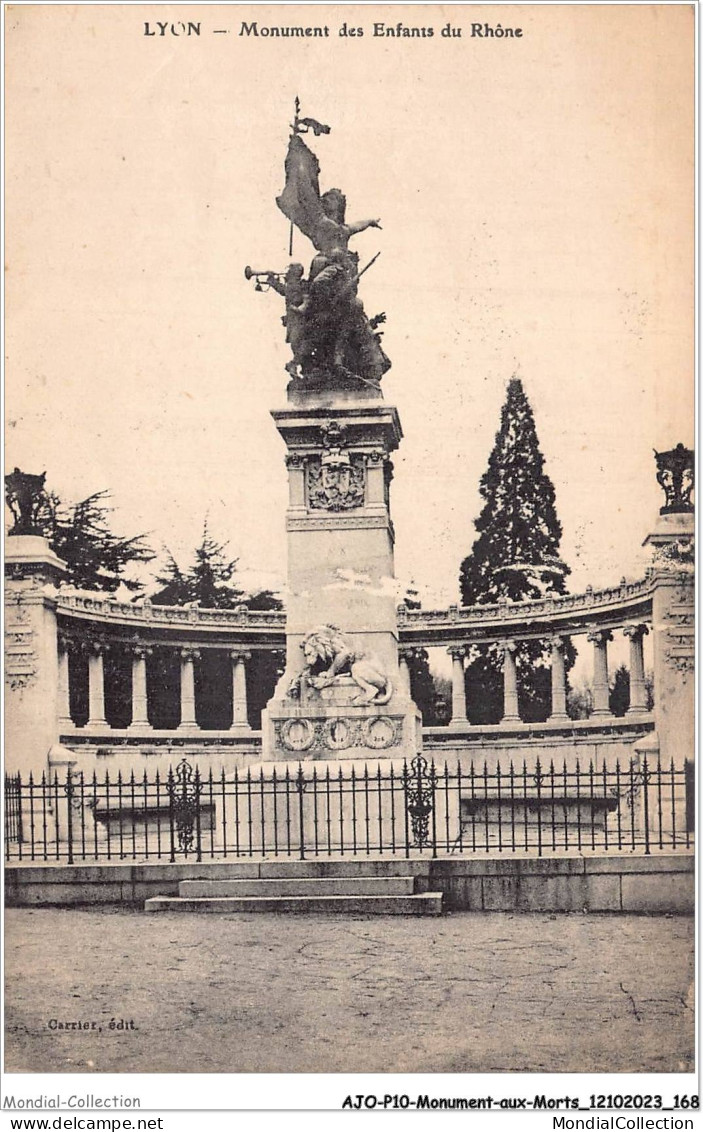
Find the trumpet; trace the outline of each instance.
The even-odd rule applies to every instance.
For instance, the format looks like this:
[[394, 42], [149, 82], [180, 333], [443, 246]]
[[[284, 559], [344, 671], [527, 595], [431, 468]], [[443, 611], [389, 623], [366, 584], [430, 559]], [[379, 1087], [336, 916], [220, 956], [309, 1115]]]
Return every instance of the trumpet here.
[[247, 280], [255, 279], [255, 291], [267, 291], [272, 285], [271, 280], [275, 279], [281, 282], [285, 277], [285, 273], [279, 272], [260, 270], [256, 270], [247, 265], [244, 270], [244, 275]]

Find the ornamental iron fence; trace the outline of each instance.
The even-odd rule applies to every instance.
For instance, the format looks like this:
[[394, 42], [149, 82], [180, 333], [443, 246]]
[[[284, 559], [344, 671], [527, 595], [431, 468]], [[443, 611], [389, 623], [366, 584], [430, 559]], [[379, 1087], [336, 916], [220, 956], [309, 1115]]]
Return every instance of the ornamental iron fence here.
[[9, 862], [200, 861], [264, 857], [311, 859], [335, 856], [401, 856], [491, 853], [538, 855], [572, 852], [599, 853], [677, 851], [692, 848], [695, 803], [693, 763], [686, 760], [681, 768], [637, 758], [609, 767], [604, 763], [521, 766], [438, 764], [419, 755], [410, 762], [316, 768], [310, 762], [291, 768], [215, 774], [205, 773], [184, 759], [164, 776], [62, 774], [5, 777], [5, 857]]

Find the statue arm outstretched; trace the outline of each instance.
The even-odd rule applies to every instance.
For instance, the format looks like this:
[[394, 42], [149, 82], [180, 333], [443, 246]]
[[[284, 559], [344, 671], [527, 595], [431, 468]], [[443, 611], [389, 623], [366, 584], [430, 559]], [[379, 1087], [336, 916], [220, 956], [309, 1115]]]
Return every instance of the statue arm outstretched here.
[[381, 229], [380, 219], [369, 219], [346, 225], [345, 224], [350, 236], [357, 234], [371, 227]]

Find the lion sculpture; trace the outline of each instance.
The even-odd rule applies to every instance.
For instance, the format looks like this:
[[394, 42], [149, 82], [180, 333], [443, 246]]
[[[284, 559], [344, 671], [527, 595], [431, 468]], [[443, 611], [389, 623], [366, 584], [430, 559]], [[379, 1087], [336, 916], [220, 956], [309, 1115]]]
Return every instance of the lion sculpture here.
[[289, 687], [289, 696], [299, 699], [303, 680], [317, 690], [333, 685], [337, 677], [348, 674], [361, 690], [359, 695], [354, 699], [353, 704], [385, 704], [389, 702], [393, 691], [392, 685], [378, 660], [356, 650], [338, 628], [332, 625], [323, 625], [307, 633], [301, 644], [305, 659], [305, 666]]

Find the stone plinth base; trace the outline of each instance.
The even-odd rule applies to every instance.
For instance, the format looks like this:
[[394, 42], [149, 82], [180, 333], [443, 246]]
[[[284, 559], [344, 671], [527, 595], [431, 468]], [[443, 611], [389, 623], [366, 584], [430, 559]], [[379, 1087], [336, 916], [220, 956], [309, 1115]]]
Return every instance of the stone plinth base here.
[[323, 694], [305, 695], [299, 700], [286, 697], [272, 700], [262, 715], [263, 761], [347, 760], [411, 759], [421, 750], [422, 740], [421, 715], [412, 701], [395, 695], [387, 705], [353, 704], [350, 691], [348, 697], [335, 696], [337, 703], [324, 699]]

